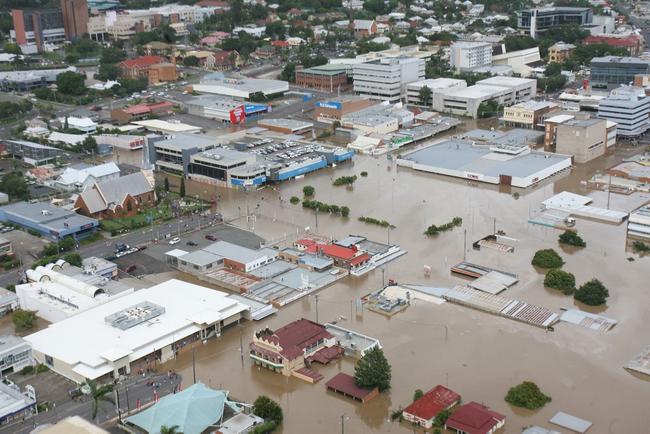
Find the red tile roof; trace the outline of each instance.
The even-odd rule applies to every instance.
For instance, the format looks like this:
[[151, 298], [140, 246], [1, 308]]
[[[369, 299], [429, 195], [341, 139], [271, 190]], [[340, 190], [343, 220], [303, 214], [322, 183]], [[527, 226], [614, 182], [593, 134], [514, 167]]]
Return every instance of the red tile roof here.
[[362, 400], [374, 391], [372, 390], [357, 386], [353, 377], [344, 373], [339, 373], [327, 382], [326, 386], [328, 389], [349, 395], [357, 399]]
[[336, 245], [331, 244], [329, 245], [323, 245], [319, 247], [322, 253], [328, 256], [344, 260], [351, 260], [355, 256], [357, 252], [355, 249], [343, 247]]
[[426, 393], [420, 398], [405, 408], [404, 412], [425, 420], [430, 420], [436, 417], [439, 412], [456, 404], [460, 399], [460, 395], [453, 391], [441, 385], [438, 385]]
[[271, 45], [275, 47], [288, 47], [289, 45], [290, 44], [286, 41], [276, 40], [271, 42]]
[[129, 68], [140, 67], [138, 68], [148, 67], [155, 64], [163, 62], [164, 59], [160, 56], [151, 55], [147, 56], [143, 56], [133, 59], [124, 60], [119, 64], [125, 67]]
[[355, 257], [350, 261], [350, 265], [353, 266], [369, 261], [371, 257], [368, 253], [364, 253]]
[[447, 426], [454, 429], [463, 431], [468, 434], [486, 434], [492, 430], [498, 423], [505, 420], [505, 416], [491, 410], [487, 407], [475, 402], [471, 402], [461, 406], [451, 414], [446, 423]]
[[148, 104], [148, 108], [151, 110], [152, 110], [169, 107], [173, 107], [173, 105], [171, 102], [167, 101], [161, 101], [159, 102]]
[[[313, 344], [322, 339], [329, 339], [333, 337], [330, 333], [326, 331], [324, 326], [306, 319], [302, 318], [286, 325], [275, 331], [273, 335], [275, 342], [283, 349], [280, 352], [283, 356], [290, 360], [294, 359], [303, 354], [303, 350]], [[268, 336], [263, 338], [268, 340]]]
[[136, 115], [148, 113], [152, 110], [145, 104], [138, 104], [126, 108], [122, 111], [131, 115]]
[[335, 345], [336, 346], [322, 348], [322, 349], [311, 355], [306, 359], [310, 363], [314, 361], [325, 365], [339, 358], [343, 355], [344, 351], [342, 347]]
[[641, 43], [641, 38], [637, 35], [632, 35], [625, 37], [615, 37], [603, 35], [592, 35], [585, 38], [584, 43], [588, 45], [601, 43], [613, 46], [622, 47], [633, 47]]

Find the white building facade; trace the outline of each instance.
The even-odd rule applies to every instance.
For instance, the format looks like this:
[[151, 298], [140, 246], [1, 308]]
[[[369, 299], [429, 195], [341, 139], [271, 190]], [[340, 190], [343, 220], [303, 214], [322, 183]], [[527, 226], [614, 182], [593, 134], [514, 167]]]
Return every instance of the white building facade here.
[[650, 126], [649, 118], [650, 112], [650, 98], [646, 96], [643, 88], [639, 88], [628, 86], [624, 86], [613, 90], [608, 97], [599, 102], [598, 111], [598, 117], [617, 123], [617, 135], [631, 137], [640, 135], [646, 132]]
[[425, 77], [425, 61], [422, 59], [403, 56], [404, 57], [386, 58], [382, 58], [368, 62], [353, 65], [353, 78], [354, 80], [353, 89], [356, 94], [372, 99], [375, 99], [392, 102], [398, 102], [406, 98], [406, 89], [408, 84], [414, 82], [423, 80]]
[[457, 72], [464, 72], [473, 70], [473, 69], [492, 65], [492, 44], [485, 42], [478, 42], [459, 41], [451, 45], [450, 64]]

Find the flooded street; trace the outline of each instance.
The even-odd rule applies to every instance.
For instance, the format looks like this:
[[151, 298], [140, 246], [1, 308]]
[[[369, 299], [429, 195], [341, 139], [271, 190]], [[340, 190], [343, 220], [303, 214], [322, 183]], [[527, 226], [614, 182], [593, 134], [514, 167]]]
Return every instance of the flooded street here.
[[[561, 322], [551, 332], [452, 304], [433, 305], [419, 300], [391, 319], [369, 311], [355, 312], [350, 301], [382, 287], [382, 271], [378, 269], [361, 278], [350, 277], [320, 291], [319, 322], [340, 321], [341, 325], [379, 339], [393, 368], [392, 389], [364, 406], [326, 391], [324, 383], [338, 372], [353, 373], [353, 361], [347, 357], [334, 365], [314, 367], [326, 378], [315, 385], [260, 369], [251, 364], [246, 352], [254, 330], [268, 326], [275, 329], [299, 317], [315, 319], [315, 302], [311, 296], [289, 305], [271, 318], [227, 330], [222, 337], [196, 349], [196, 379], [231, 392], [234, 398], [251, 402], [262, 393], [280, 402], [286, 416], [281, 433], [340, 433], [343, 413], [346, 433], [397, 433], [420, 432], [409, 424], [388, 421], [390, 411], [410, 404], [415, 389], [427, 390], [438, 384], [446, 384], [462, 396], [463, 402], [478, 401], [507, 416], [505, 433], [520, 433], [523, 426], [534, 424], [543, 426], [559, 410], [594, 422], [593, 433], [620, 433], [647, 432], [650, 422], [648, 407], [650, 379], [637, 377], [622, 367], [649, 342], [650, 332], [650, 258], [639, 258], [626, 250], [626, 224], [614, 225], [578, 219], [576, 227], [588, 247], [573, 252], [559, 247], [557, 238], [561, 231], [527, 223], [532, 211], [553, 194], [566, 190], [593, 197], [595, 206], [607, 207], [607, 193], [588, 190], [580, 182], [622, 159], [617, 154], [577, 168], [532, 190], [500, 191], [499, 187], [397, 168], [385, 157], [356, 156], [354, 162], [256, 192], [243, 192], [187, 182], [188, 194], [221, 199], [218, 206], [228, 219], [244, 215], [247, 208], [256, 214], [256, 220], [236, 219], [233, 224], [248, 227], [268, 240], [303, 231], [307, 227], [334, 238], [356, 233], [377, 241], [400, 244], [409, 253], [385, 266], [385, 280], [449, 288], [464, 281], [450, 274], [449, 267], [463, 260], [517, 274], [521, 281], [501, 295], [548, 307], [559, 314], [561, 308], [575, 308], [574, 299], [543, 287], [543, 275], [529, 264], [536, 249], [555, 248], [567, 262], [563, 269], [575, 274], [578, 286], [595, 276], [611, 290], [606, 308], [595, 310], [620, 322], [606, 334]], [[534, 381], [553, 401], [537, 412], [515, 410], [503, 399], [509, 387], [528, 379]], [[315, 200], [351, 207], [350, 218], [314, 214], [288, 202], [291, 196], [302, 197], [302, 186], [315, 186]], [[514, 253], [472, 249], [471, 243], [493, 232], [495, 227], [516, 240]], [[629, 211], [650, 200], [649, 194], [610, 195], [610, 209]], [[188, 351], [160, 369], [174, 369], [183, 374], [185, 386], [192, 382], [192, 356]], [[429, 239], [422, 234], [429, 224], [442, 225], [456, 216], [463, 217], [463, 226]], [[358, 174], [366, 170], [369, 177], [359, 177], [351, 190], [330, 185], [335, 177]], [[397, 227], [391, 231], [357, 221], [360, 215], [387, 220]], [[425, 278], [424, 265], [432, 267], [431, 275]], [[245, 356], [240, 356], [240, 332]], [[465, 250], [463, 230], [468, 231]]]

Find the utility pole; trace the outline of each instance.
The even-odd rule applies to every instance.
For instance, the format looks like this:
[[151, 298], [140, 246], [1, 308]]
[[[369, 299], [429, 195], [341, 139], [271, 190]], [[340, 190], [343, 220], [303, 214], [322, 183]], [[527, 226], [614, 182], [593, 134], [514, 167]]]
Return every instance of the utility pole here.
[[468, 229], [464, 228], [464, 234], [463, 253], [463, 261], [467, 260], [466, 259], [467, 245], [467, 230]]
[[316, 207], [315, 212], [315, 232], [318, 233], [318, 210]]
[[196, 384], [196, 375], [195, 356], [195, 349], [193, 343], [192, 346], [192, 360], [193, 378], [193, 384]]
[[315, 296], [316, 318], [316, 323], [320, 322], [319, 321], [319, 315], [318, 308], [319, 296], [317, 293]]
[[350, 302], [350, 321], [352, 321], [353, 311], [353, 299], [351, 299]]
[[611, 187], [611, 173], [609, 176], [608, 188], [607, 205], [607, 209], [610, 209], [610, 205]]
[[242, 363], [244, 359], [243, 346], [243, 329], [240, 323], [239, 327], [240, 331], [240, 356]]
[[341, 414], [341, 434], [344, 434], [345, 432], [345, 425], [344, 427], [345, 419], [345, 414]]
[[493, 221], [493, 234], [496, 235], [496, 218], [494, 218]]
[[382, 288], [386, 287], [385, 286], [385, 268], [383, 267], [381, 268], [382, 274]]

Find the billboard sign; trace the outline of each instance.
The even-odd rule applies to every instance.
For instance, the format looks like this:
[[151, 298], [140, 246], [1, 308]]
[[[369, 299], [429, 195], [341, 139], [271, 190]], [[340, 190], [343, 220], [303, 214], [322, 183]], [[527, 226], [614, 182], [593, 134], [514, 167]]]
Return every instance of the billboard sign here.
[[331, 101], [327, 102], [319, 102], [315, 103], [316, 107], [332, 109], [339, 110], [341, 110], [342, 106], [343, 105], [339, 102]]
[[245, 122], [246, 115], [245, 108], [244, 106], [240, 106], [235, 108], [230, 111], [230, 120], [232, 124], [237, 124], [241, 122]]

